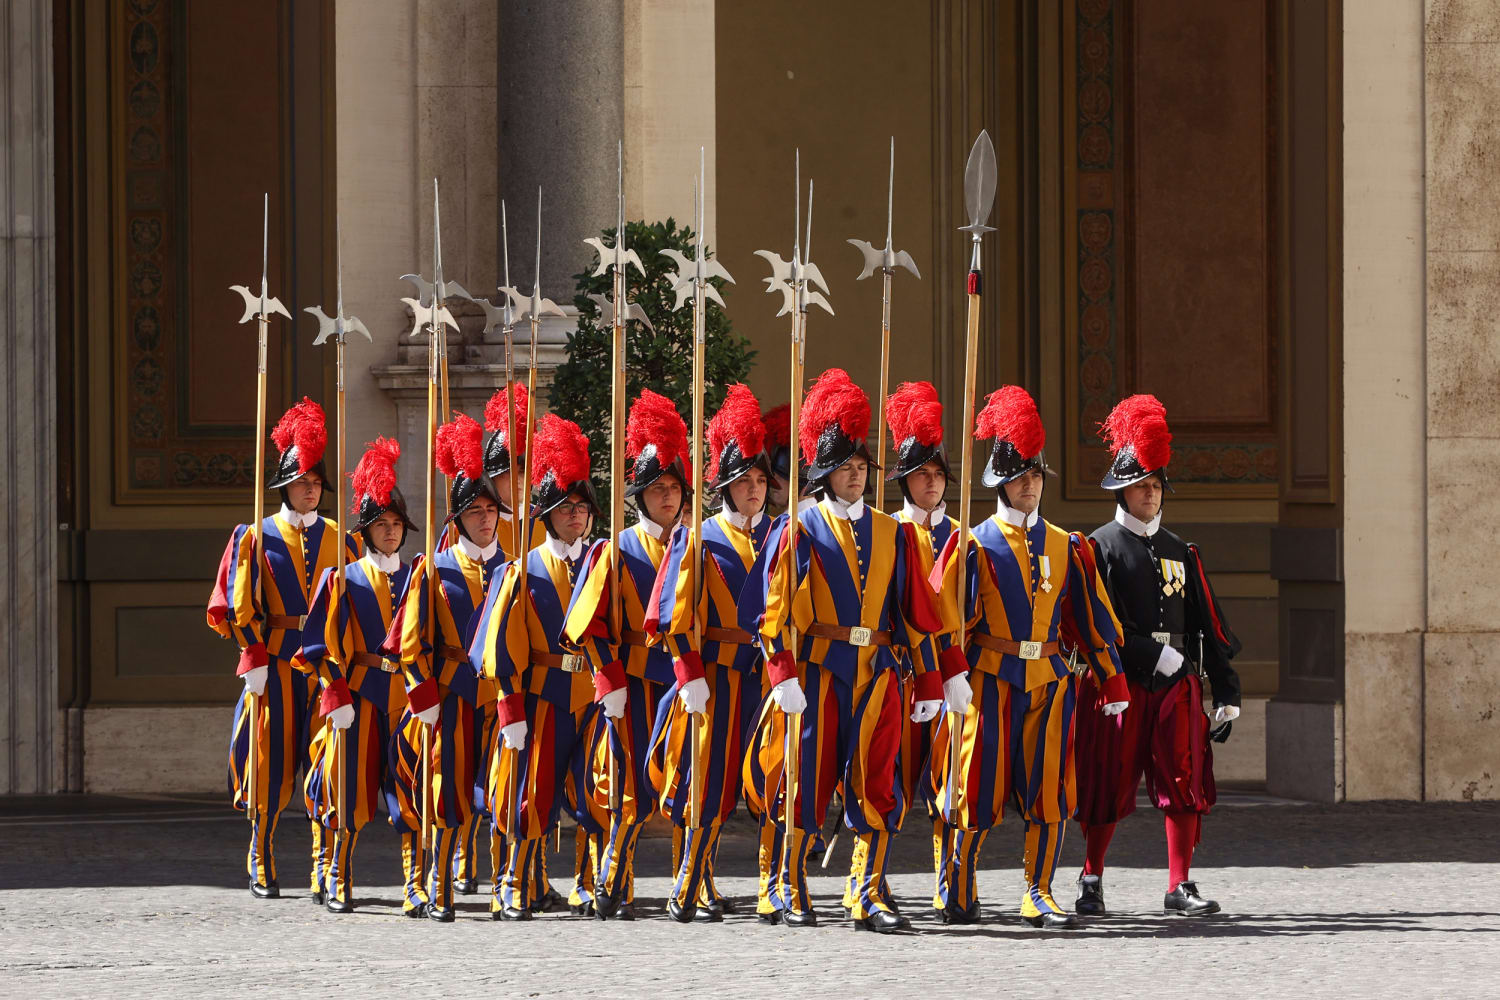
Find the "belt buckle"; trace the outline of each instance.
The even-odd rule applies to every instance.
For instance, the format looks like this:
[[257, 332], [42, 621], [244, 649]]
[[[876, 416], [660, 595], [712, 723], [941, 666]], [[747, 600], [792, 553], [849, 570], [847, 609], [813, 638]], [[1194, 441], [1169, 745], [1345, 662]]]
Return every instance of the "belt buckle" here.
[[380, 670], [387, 673], [397, 673], [400, 669], [399, 663], [389, 658], [382, 657], [379, 666]]
[[583, 672], [585, 665], [585, 657], [581, 654], [563, 654], [561, 668], [564, 672], [573, 673]]
[[1151, 636], [1152, 640], [1163, 645], [1171, 645], [1171, 632], [1152, 632]]
[[1042, 654], [1042, 643], [1037, 641], [1024, 641], [1020, 643], [1019, 657], [1028, 660], [1036, 660], [1041, 658]]
[[849, 643], [856, 646], [862, 647], [869, 646], [872, 640], [873, 634], [871, 629], [863, 627], [851, 627], [849, 630]]

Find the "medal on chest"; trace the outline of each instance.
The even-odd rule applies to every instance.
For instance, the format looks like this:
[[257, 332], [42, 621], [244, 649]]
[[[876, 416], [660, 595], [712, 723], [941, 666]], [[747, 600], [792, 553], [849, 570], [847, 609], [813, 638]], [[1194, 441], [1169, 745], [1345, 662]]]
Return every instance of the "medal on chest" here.
[[1044, 593], [1049, 593], [1054, 589], [1050, 579], [1051, 572], [1050, 557], [1044, 555], [1038, 556], [1038, 562], [1040, 581], [1039, 587]]
[[1161, 576], [1163, 583], [1162, 589], [1164, 595], [1169, 596], [1182, 593], [1185, 587], [1186, 574], [1184, 562], [1175, 560], [1161, 559], [1159, 563]]

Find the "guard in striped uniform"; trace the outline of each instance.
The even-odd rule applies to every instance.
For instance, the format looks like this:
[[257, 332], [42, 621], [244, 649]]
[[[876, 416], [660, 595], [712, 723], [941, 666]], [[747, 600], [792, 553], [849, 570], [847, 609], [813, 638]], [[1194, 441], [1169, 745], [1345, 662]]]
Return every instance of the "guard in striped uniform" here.
[[[266, 487], [280, 491], [281, 509], [262, 521], [259, 559], [254, 555], [255, 537], [246, 524], [235, 527], [221, 561], [207, 609], [208, 626], [241, 647], [238, 672], [245, 685], [235, 709], [229, 763], [229, 784], [236, 807], [253, 813], [251, 841], [246, 857], [250, 893], [263, 899], [279, 897], [273, 842], [276, 825], [295, 792], [297, 771], [308, 766], [308, 747], [315, 718], [311, 710], [313, 688], [309, 677], [290, 665], [302, 642], [302, 628], [317, 581], [339, 559], [358, 559], [358, 546], [346, 536], [341, 554], [335, 521], [319, 516], [317, 509], [328, 478], [322, 461], [327, 435], [323, 410], [307, 397], [282, 415], [271, 435], [280, 457]], [[313, 858], [310, 880], [312, 896], [321, 904], [328, 849], [323, 826], [312, 820]], [[252, 746], [256, 754], [255, 789], [248, 788], [247, 762]], [[256, 695], [257, 719], [247, 713], [248, 693]]]
[[789, 465], [791, 453], [789, 422], [790, 405], [782, 403], [764, 412], [761, 417], [765, 428], [764, 448], [768, 458], [771, 470], [768, 492], [767, 509], [769, 513], [776, 514], [784, 513], [787, 508], [787, 496], [789, 485]]
[[[509, 854], [502, 885], [490, 907], [494, 919], [530, 920], [546, 887], [537, 878], [548, 832], [557, 825], [568, 781], [577, 789], [589, 788], [590, 744], [597, 712], [592, 675], [584, 655], [566, 651], [560, 643], [566, 609], [584, 562], [585, 535], [599, 508], [589, 474], [588, 440], [576, 424], [549, 413], [540, 420], [532, 455], [533, 513], [544, 526], [546, 540], [519, 561], [511, 561], [491, 588], [470, 657], [499, 690], [498, 721], [502, 743], [488, 759], [493, 812], [509, 842]], [[582, 796], [575, 794], [575, 821], [592, 836], [602, 831]]]
[[[740, 618], [757, 624], [772, 693], [760, 716], [756, 748], [762, 776], [769, 780], [781, 777], [775, 748], [783, 715], [798, 717], [796, 791], [771, 901], [789, 927], [816, 925], [805, 873], [812, 837], [822, 826], [834, 789], [842, 782], [845, 821], [860, 842], [858, 868], [851, 873], [859, 887], [850, 913], [857, 928], [889, 933], [909, 926], [882, 891], [890, 837], [900, 826], [907, 805], [899, 773], [898, 754], [907, 710], [899, 666], [906, 653], [942, 627], [930, 590], [916, 569], [917, 530], [865, 505], [863, 497], [872, 463], [865, 444], [871, 416], [867, 398], [842, 369], [829, 369], [809, 389], [798, 430], [809, 489], [822, 497], [816, 505], [800, 512], [796, 553], [787, 550], [789, 533], [782, 529], [769, 542], [772, 551], [762, 609], [747, 599]], [[917, 721], [934, 718], [941, 703], [939, 675], [923, 668], [914, 681]], [[777, 788], [768, 784], [749, 790], [763, 813], [776, 811]], [[797, 590], [789, 589], [791, 559], [796, 558]], [[796, 629], [797, 645], [788, 642], [788, 629]]]
[[[658, 794], [651, 782], [649, 763], [650, 737], [660, 703], [676, 681], [671, 653], [659, 644], [652, 648], [644, 628], [647, 608], [672, 528], [676, 525], [689, 492], [683, 461], [687, 446], [686, 426], [669, 399], [646, 389], [630, 410], [626, 431], [627, 454], [633, 463], [626, 495], [635, 502], [638, 523], [619, 532], [613, 540], [596, 542], [586, 555], [586, 568], [575, 585], [564, 629], [565, 645], [585, 651], [593, 669], [597, 697], [607, 721], [607, 738], [594, 765], [606, 779], [597, 787], [610, 801], [610, 826], [596, 867], [595, 914], [602, 919], [634, 919], [634, 849], [641, 829], [656, 809]], [[623, 615], [620, 634], [610, 635], [610, 548], [619, 545]], [[611, 773], [619, 786], [609, 787]]]
[[[473, 816], [483, 707], [495, 700], [494, 684], [479, 679], [470, 665], [468, 649], [474, 625], [492, 574], [504, 563], [496, 536], [499, 504], [483, 471], [480, 426], [471, 418], [459, 414], [438, 430], [436, 457], [439, 470], [451, 479], [448, 520], [458, 524], [459, 536], [454, 545], [436, 554], [433, 561], [441, 601], [430, 607], [431, 587], [424, 558], [415, 559], [398, 616], [387, 639], [384, 652], [399, 659], [406, 673], [409, 709], [399, 728], [394, 751], [402, 823], [413, 828], [422, 822], [423, 795], [429, 796], [434, 832], [426, 915], [439, 922], [453, 921], [453, 856], [459, 838]], [[429, 785], [421, 788], [421, 752], [425, 727], [430, 738]]]
[[[1135, 809], [1136, 792], [1144, 772], [1148, 796], [1164, 816], [1169, 865], [1165, 912], [1196, 917], [1218, 912], [1218, 902], [1202, 898], [1190, 876], [1192, 853], [1201, 836], [1201, 821], [1215, 801], [1211, 742], [1226, 739], [1239, 710], [1240, 685], [1230, 661], [1240, 648], [1214, 596], [1198, 549], [1161, 525], [1171, 437], [1162, 403], [1151, 395], [1137, 395], [1121, 400], [1103, 424], [1103, 435], [1114, 456], [1101, 485], [1117, 496], [1116, 518], [1092, 534], [1101, 572], [1123, 628], [1122, 660], [1130, 691], [1131, 709], [1110, 719], [1088, 712], [1078, 722], [1079, 818], [1088, 846], [1076, 909], [1081, 914], [1104, 916], [1103, 876], [1105, 856], [1117, 822]], [[1204, 677], [1213, 691], [1215, 733], [1202, 707]], [[1085, 706], [1101, 697], [1092, 685], [1083, 684], [1079, 703]]]
[[[956, 825], [945, 864], [949, 920], [965, 924], [979, 920], [975, 877], [981, 846], [1009, 798], [1025, 824], [1025, 872], [1027, 884], [1019, 912], [1026, 923], [1051, 929], [1074, 928], [1076, 920], [1053, 900], [1051, 887], [1068, 819], [1076, 808], [1072, 733], [1076, 706], [1076, 681], [1061, 651], [1064, 638], [1077, 649], [1100, 679], [1102, 712], [1113, 715], [1123, 711], [1129, 699], [1117, 652], [1119, 629], [1086, 540], [1050, 524], [1038, 515], [1045, 474], [1044, 429], [1032, 398], [1022, 387], [1006, 386], [991, 395], [976, 421], [976, 437], [995, 441], [981, 479], [998, 490], [998, 512], [967, 533], [964, 610], [967, 623], [963, 670], [949, 671], [944, 686], [947, 713], [963, 713], [958, 776], [949, 772], [947, 724], [932, 750], [941, 767], [938, 804]], [[959, 537], [954, 535], [938, 560], [950, 624], [956, 625], [959, 606], [956, 569]]]
[[[709, 488], [721, 495], [723, 511], [703, 522], [703, 570], [697, 609], [693, 609], [690, 524], [676, 527], [646, 618], [647, 633], [662, 633], [673, 655], [677, 681], [670, 698], [663, 698], [653, 741], [653, 777], [661, 793], [661, 807], [680, 832], [680, 858], [667, 910], [678, 922], [718, 922], [732, 906], [713, 885], [712, 872], [722, 823], [732, 815], [739, 794], [745, 731], [761, 698], [761, 654], [753, 636], [739, 626], [739, 599], [769, 533], [770, 522], [763, 513], [771, 467], [764, 449], [765, 429], [757, 400], [747, 386], [731, 385], [723, 405], [707, 427]], [[690, 825], [691, 768], [695, 753], [699, 771], [695, 825]], [[701, 716], [696, 747], [689, 749], [694, 714]], [[702, 630], [695, 645], [694, 624]]]
[[[383, 804], [399, 832], [406, 889], [403, 911], [418, 917], [424, 902], [415, 830], [403, 825], [389, 762], [392, 736], [407, 704], [400, 663], [379, 653], [411, 571], [399, 556], [408, 532], [416, 530], [395, 480], [400, 444], [382, 437], [368, 445], [353, 474], [353, 532], [361, 535], [366, 555], [346, 569], [346, 590], [339, 595], [335, 569], [324, 570], [303, 634], [304, 642], [292, 665], [316, 678], [321, 690], [318, 709], [329, 721], [311, 745], [311, 767], [304, 785], [307, 810], [332, 833], [331, 858], [325, 881], [326, 909], [337, 914], [353, 912], [353, 851], [360, 832]], [[346, 816], [339, 816], [340, 784]]]

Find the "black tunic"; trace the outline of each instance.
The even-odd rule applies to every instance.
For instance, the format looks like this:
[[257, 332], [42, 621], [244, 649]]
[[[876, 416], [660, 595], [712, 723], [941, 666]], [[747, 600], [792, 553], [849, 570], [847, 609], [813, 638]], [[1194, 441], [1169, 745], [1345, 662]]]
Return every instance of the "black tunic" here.
[[[1240, 682], [1229, 661], [1241, 649], [1211, 589], [1197, 549], [1163, 527], [1150, 537], [1136, 534], [1115, 520], [1091, 534], [1106, 589], [1126, 635], [1121, 657], [1128, 679], [1148, 690], [1160, 690], [1175, 684], [1200, 664], [1209, 683], [1215, 705], [1240, 705]], [[1171, 675], [1161, 676], [1155, 670], [1162, 648], [1161, 633], [1169, 633], [1171, 644], [1186, 657], [1182, 666]]]

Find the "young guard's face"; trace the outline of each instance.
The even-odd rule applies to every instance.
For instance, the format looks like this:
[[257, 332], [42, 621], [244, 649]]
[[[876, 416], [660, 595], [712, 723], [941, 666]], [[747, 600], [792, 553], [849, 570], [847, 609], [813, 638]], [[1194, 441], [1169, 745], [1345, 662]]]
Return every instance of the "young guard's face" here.
[[761, 469], [753, 467], [726, 487], [732, 511], [749, 518], [762, 510], [765, 504], [767, 493], [767, 477]]
[[1042, 495], [1044, 482], [1042, 473], [1034, 468], [1029, 470], [1002, 486], [1010, 506], [1028, 516], [1038, 509]]
[[830, 474], [828, 481], [830, 491], [844, 502], [852, 504], [863, 496], [868, 475], [868, 462], [863, 458], [856, 455]]
[[404, 525], [397, 514], [388, 510], [380, 515], [366, 530], [372, 547], [385, 556], [391, 556], [399, 550], [404, 532]]
[[1122, 488], [1128, 512], [1142, 522], [1149, 522], [1161, 511], [1163, 491], [1160, 478], [1152, 474], [1146, 480]]
[[291, 483], [286, 488], [289, 503], [293, 510], [300, 514], [306, 514], [315, 511], [321, 499], [323, 484], [321, 477], [316, 472], [309, 472]]
[[924, 510], [931, 511], [939, 505], [946, 489], [947, 480], [940, 464], [933, 459], [906, 476], [907, 490], [914, 505]]
[[682, 485], [674, 475], [662, 475], [642, 492], [641, 499], [646, 515], [652, 522], [663, 527], [669, 527], [675, 524], [682, 507], [683, 493]]
[[498, 506], [487, 497], [479, 497], [460, 516], [460, 521], [469, 539], [482, 549], [494, 542], [498, 517]]

